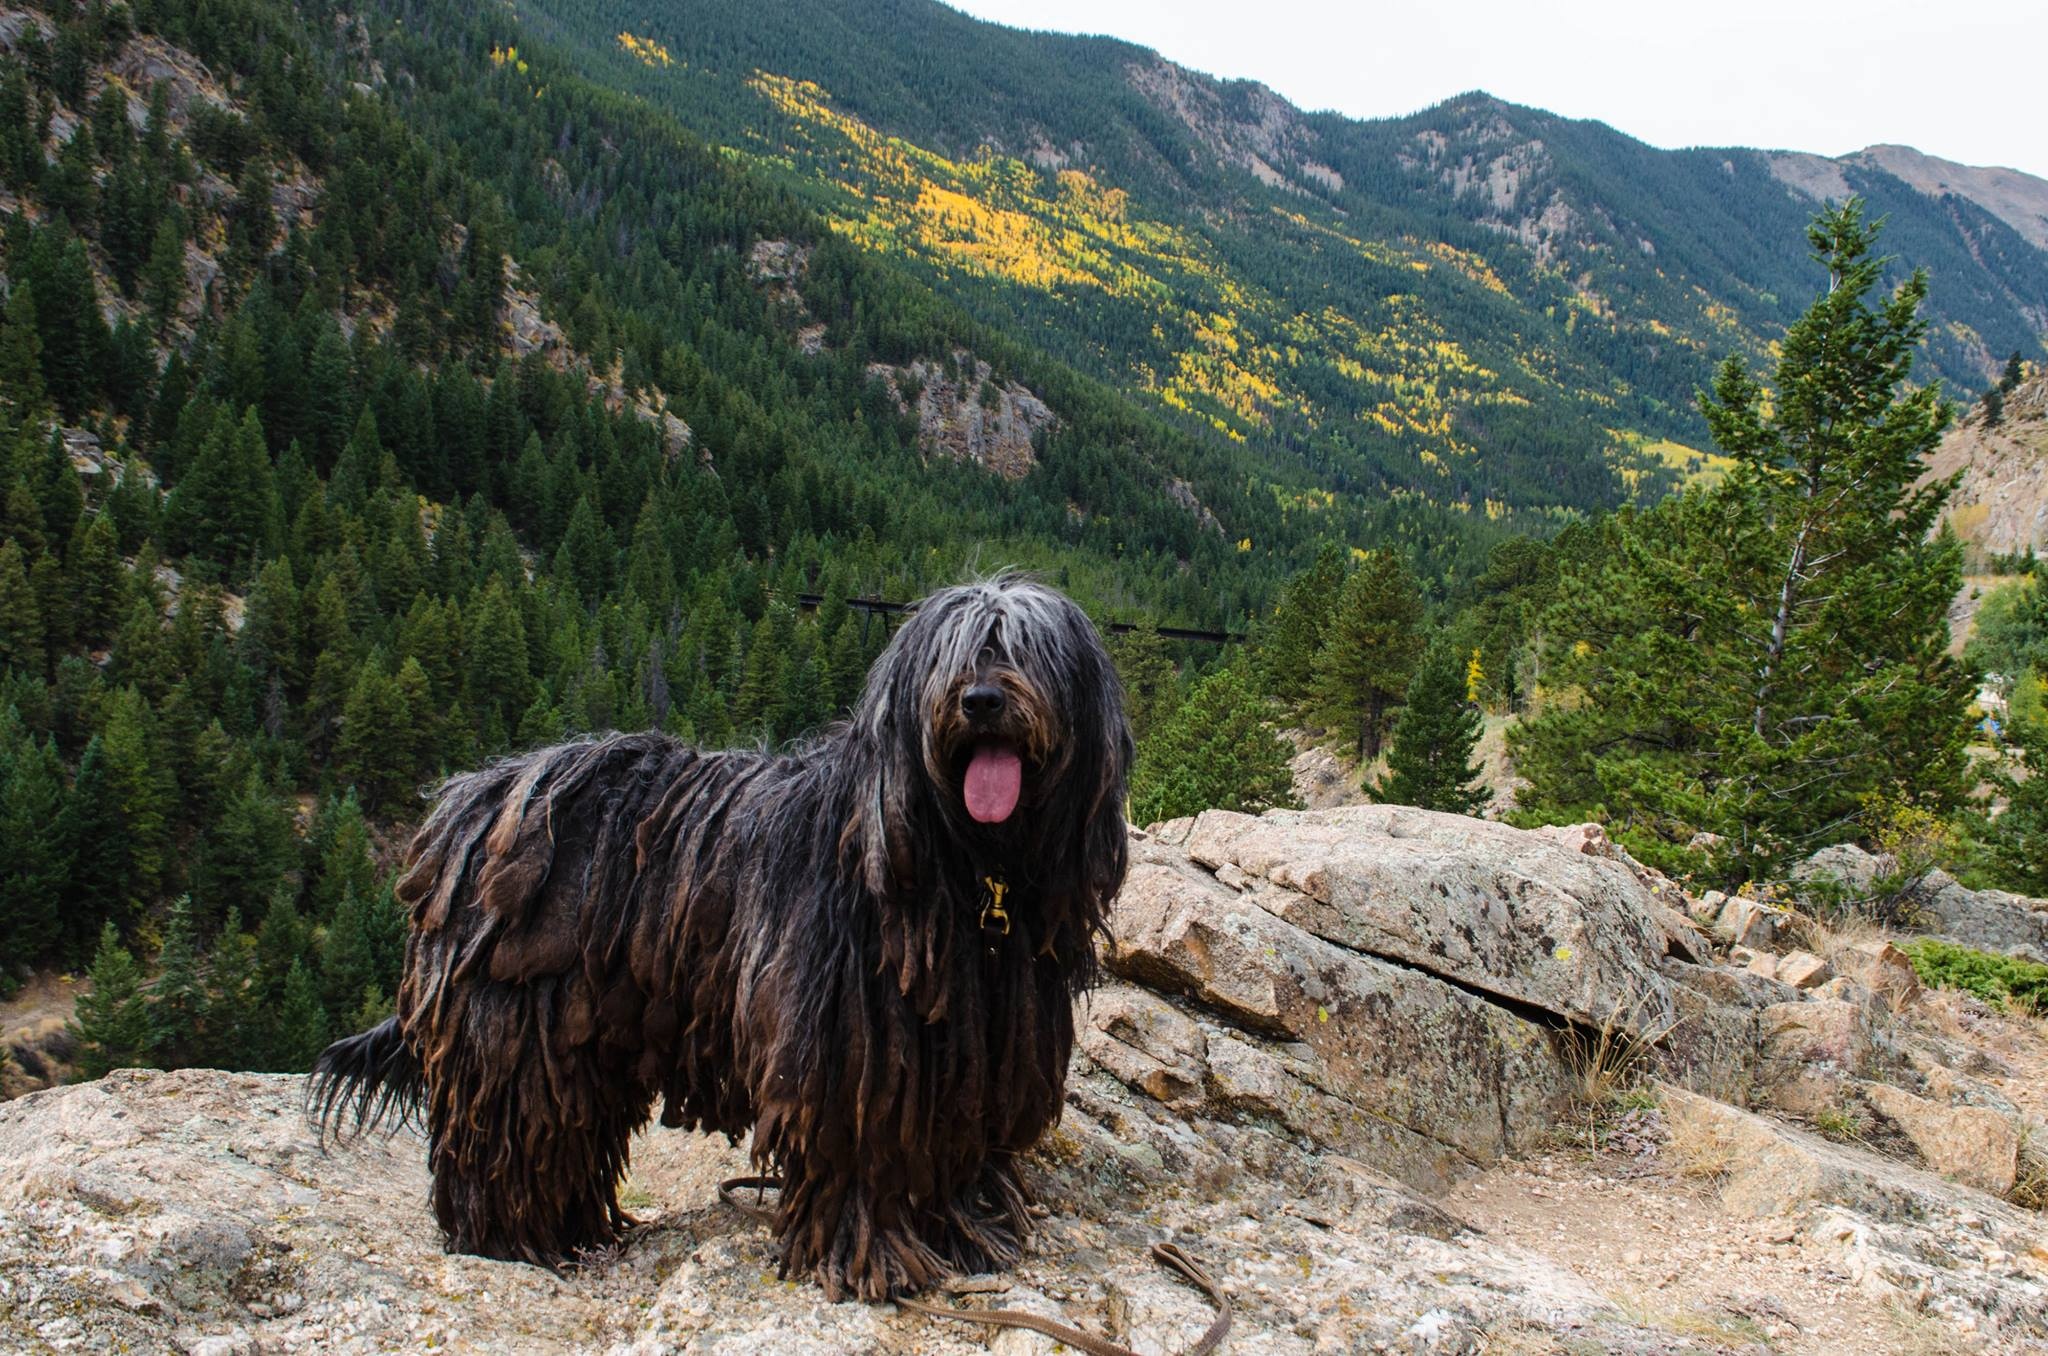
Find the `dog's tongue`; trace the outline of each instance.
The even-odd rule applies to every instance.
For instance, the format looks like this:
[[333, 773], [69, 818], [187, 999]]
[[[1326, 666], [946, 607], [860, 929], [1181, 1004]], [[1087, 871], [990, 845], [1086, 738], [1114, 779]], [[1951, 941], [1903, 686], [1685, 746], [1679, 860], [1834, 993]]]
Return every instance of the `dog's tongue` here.
[[965, 802], [970, 816], [978, 822], [993, 824], [1006, 820], [1014, 810], [1020, 796], [1022, 770], [1020, 757], [1014, 749], [1004, 744], [990, 742], [977, 745], [966, 771], [963, 789]]

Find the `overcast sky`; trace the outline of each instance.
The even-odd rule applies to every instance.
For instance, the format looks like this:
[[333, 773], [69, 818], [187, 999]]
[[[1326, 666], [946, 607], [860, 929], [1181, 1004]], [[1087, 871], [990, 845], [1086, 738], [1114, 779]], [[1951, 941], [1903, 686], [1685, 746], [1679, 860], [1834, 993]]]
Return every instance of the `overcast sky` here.
[[1473, 88], [1570, 116], [1595, 118], [1658, 146], [1739, 145], [1839, 154], [1890, 141], [1968, 164], [2009, 166], [2048, 178], [2048, 0], [1715, 0], [1711, 3], [1605, 0], [1535, 3], [1524, 0], [1356, 0], [947, 0], [971, 14], [1016, 26], [1112, 35], [1155, 48], [1174, 61], [1220, 76], [1261, 80], [1299, 106], [1370, 117], [1408, 113]]

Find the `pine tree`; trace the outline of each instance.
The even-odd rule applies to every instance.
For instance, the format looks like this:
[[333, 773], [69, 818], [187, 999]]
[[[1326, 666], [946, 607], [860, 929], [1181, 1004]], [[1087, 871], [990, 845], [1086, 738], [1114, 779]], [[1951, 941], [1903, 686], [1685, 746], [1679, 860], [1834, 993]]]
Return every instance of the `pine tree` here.
[[72, 539], [84, 509], [84, 498], [76, 471], [61, 436], [54, 429], [43, 443], [34, 489], [41, 514], [44, 539], [53, 555]]
[[[1952, 536], [1931, 532], [1953, 482], [1920, 480], [1952, 410], [1935, 386], [1908, 386], [1927, 282], [1920, 274], [1873, 302], [1883, 263], [1870, 252], [1875, 233], [1854, 201], [1818, 215], [1809, 233], [1829, 288], [1787, 332], [1771, 392], [1731, 357], [1702, 407], [1717, 442], [1736, 464], [1720, 484], [1608, 522], [1601, 550], [1568, 567], [1547, 625], [1546, 686], [1570, 697], [1515, 734], [1517, 768], [1531, 783], [1523, 815], [1555, 821], [1598, 816], [1638, 857], [1669, 870], [1710, 869], [1720, 880], [1764, 879], [1790, 859], [1862, 833], [1865, 807], [1881, 798], [1942, 812], [1963, 794], [1969, 681], [1947, 654], [1947, 606], [1960, 585], [1960, 551]], [[1702, 832], [1722, 840], [1712, 862], [1690, 846]]]
[[290, 692], [298, 690], [305, 676], [301, 667], [303, 624], [301, 605], [290, 559], [280, 558], [264, 563], [246, 599], [243, 625], [236, 642], [243, 662], [263, 677], [276, 676]]
[[45, 668], [44, 623], [41, 606], [30, 581], [22, 550], [14, 540], [0, 541], [0, 672], [11, 669], [41, 678]]
[[90, 971], [90, 992], [80, 995], [70, 1031], [79, 1048], [77, 1064], [82, 1079], [95, 1079], [116, 1068], [148, 1067], [154, 1039], [149, 1009], [142, 990], [142, 976], [132, 956], [122, 945], [111, 921], [102, 928]]
[[1404, 559], [1388, 549], [1374, 552], [1344, 582], [1315, 664], [1317, 710], [1322, 720], [1351, 744], [1361, 761], [1377, 759], [1392, 711], [1400, 701], [1422, 651], [1422, 594]]
[[1132, 781], [1132, 818], [1139, 823], [1156, 822], [1218, 808], [1256, 813], [1268, 808], [1295, 808], [1290, 765], [1293, 749], [1273, 730], [1264, 701], [1254, 692], [1241, 659], [1197, 682], [1172, 715], [1156, 726], [1140, 747]]
[[158, 1067], [175, 1068], [192, 1064], [201, 1048], [201, 1024], [205, 1016], [206, 996], [201, 974], [190, 896], [181, 896], [171, 905], [158, 958], [158, 975], [152, 987], [153, 1058]]
[[503, 580], [498, 578], [482, 591], [468, 629], [471, 640], [465, 684], [470, 712], [483, 731], [496, 721], [496, 742], [500, 747], [533, 697], [525, 630], [518, 610]]
[[1491, 800], [1491, 789], [1471, 785], [1481, 772], [1471, 761], [1484, 723], [1467, 698], [1469, 683], [1455, 649], [1440, 643], [1427, 650], [1407, 688], [1403, 707], [1394, 724], [1386, 773], [1370, 789], [1372, 800], [1467, 815], [1475, 814]]
[[2018, 351], [2014, 351], [2009, 357], [2002, 370], [1996, 387], [2006, 394], [2019, 385], [2024, 378], [2024, 365], [2022, 357]]
[[16, 971], [50, 957], [60, 937], [59, 904], [70, 873], [57, 828], [63, 797], [62, 766], [54, 748], [31, 737], [12, 706], [0, 706], [0, 842], [6, 843], [7, 869], [0, 872], [0, 995], [12, 990]]
[[59, 954], [69, 963], [84, 959], [88, 952], [99, 925], [126, 916], [129, 898], [131, 845], [122, 819], [117, 790], [109, 773], [102, 738], [95, 735], [86, 745], [55, 825], [56, 857], [67, 869], [61, 893]]
[[570, 733], [566, 718], [543, 689], [522, 714], [513, 733], [513, 745], [519, 749], [536, 748], [559, 742]]
[[274, 1044], [269, 1061], [276, 1072], [307, 1072], [328, 1042], [328, 1019], [321, 1003], [317, 985], [302, 960], [294, 960], [283, 984]]
[[313, 932], [295, 908], [290, 888], [282, 887], [273, 892], [255, 938], [255, 990], [265, 1004], [274, 1005], [282, 1000], [284, 983], [291, 969], [308, 957]]
[[118, 535], [111, 516], [104, 512], [82, 521], [72, 543], [67, 568], [70, 596], [74, 601], [77, 638], [92, 647], [109, 641], [120, 618], [125, 593], [126, 573], [121, 558]]
[[67, 419], [76, 420], [86, 412], [99, 385], [99, 368], [107, 343], [107, 332], [97, 304], [90, 263], [83, 242], [53, 229], [39, 232], [30, 254], [28, 276], [33, 285], [44, 383], [50, 395]]
[[303, 425], [314, 465], [321, 470], [331, 467], [349, 438], [353, 395], [347, 344], [329, 315], [322, 313], [319, 331], [307, 363], [306, 395]]
[[14, 284], [0, 323], [0, 409], [10, 413], [19, 427], [31, 427], [47, 410], [48, 397], [42, 370], [42, 344], [32, 281], [24, 278]]
[[573, 588], [585, 607], [594, 608], [606, 595], [612, 546], [590, 498], [579, 498], [569, 518], [563, 538], [554, 560], [554, 577]]
[[1256, 653], [1256, 669], [1262, 689], [1298, 710], [1311, 702], [1315, 692], [1317, 664], [1346, 579], [1346, 556], [1343, 546], [1327, 542], [1320, 547], [1313, 565], [1289, 582], [1276, 606]]
[[841, 620], [829, 643], [826, 673], [835, 713], [842, 714], [849, 712], [862, 691], [869, 661], [861, 641], [859, 622], [850, 615]]
[[368, 826], [358, 797], [353, 792], [322, 801], [309, 845], [314, 859], [310, 897], [314, 919], [331, 921], [344, 896], [351, 891], [368, 899], [376, 888], [376, 874]]
[[778, 643], [776, 628], [772, 616], [764, 615], [754, 628], [739, 686], [733, 700], [732, 721], [738, 730], [749, 736], [766, 737], [772, 734], [780, 717], [784, 656]]
[[262, 999], [253, 941], [242, 931], [241, 913], [230, 907], [210, 952], [206, 983], [203, 1051], [207, 1066], [234, 1071], [256, 1067], [262, 1062], [257, 1047], [262, 1029], [259, 1021]]
[[1178, 696], [1178, 678], [1155, 623], [1147, 616], [1126, 633], [1113, 637], [1109, 647], [1123, 690], [1126, 715], [1135, 739], [1142, 740], [1158, 721], [1170, 716]]
[[384, 670], [381, 654], [373, 653], [360, 669], [343, 708], [334, 754], [337, 775], [373, 810], [393, 800], [400, 793], [408, 775], [395, 734], [401, 719], [399, 697]]
[[201, 841], [192, 870], [192, 882], [202, 918], [209, 919], [230, 908], [248, 914], [275, 897], [293, 861], [296, 843], [290, 809], [253, 767], [231, 794]]
[[328, 926], [320, 948], [319, 989], [326, 1013], [338, 1024], [346, 1021], [360, 1004], [365, 988], [376, 988], [377, 972], [376, 950], [369, 923], [370, 900], [350, 889], [345, 893]]
[[141, 286], [143, 301], [158, 333], [162, 333], [181, 309], [186, 289], [185, 239], [174, 214], [167, 213], [158, 225], [153, 236], [148, 258], [143, 267]]
[[2025, 776], [2007, 775], [2001, 779], [2007, 805], [2005, 812], [1990, 820], [1983, 835], [2000, 887], [2037, 897], [2048, 895], [2048, 726], [2017, 724], [2010, 732], [2022, 750], [2021, 761]]
[[182, 475], [164, 504], [165, 541], [172, 550], [188, 552], [237, 571], [276, 549], [283, 541], [282, 508], [260, 420], [252, 405], [238, 420], [223, 407], [191, 466]]
[[[125, 160], [107, 175], [101, 206], [100, 242], [108, 258], [110, 270], [122, 294], [133, 296], [149, 252], [156, 224], [157, 203], [151, 200], [151, 191], [143, 169], [132, 160]], [[108, 89], [120, 92], [110, 84]]]

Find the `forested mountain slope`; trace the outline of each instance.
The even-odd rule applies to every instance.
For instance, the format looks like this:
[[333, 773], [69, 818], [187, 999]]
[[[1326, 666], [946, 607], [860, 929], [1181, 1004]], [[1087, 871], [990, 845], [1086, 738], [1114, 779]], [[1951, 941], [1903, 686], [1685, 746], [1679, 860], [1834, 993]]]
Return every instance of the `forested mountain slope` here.
[[805, 204], [681, 130], [668, 114], [576, 73], [498, 12], [430, 2], [387, 11], [266, 0], [0, 7], [0, 834], [0, 990], [29, 965], [83, 963], [107, 923], [163, 956], [206, 954], [213, 996], [149, 1035], [148, 1059], [300, 1067], [321, 1038], [389, 997], [400, 935], [363, 826], [411, 817], [420, 785], [503, 751], [590, 729], [662, 727], [707, 743], [785, 739], [829, 721], [851, 698], [886, 634], [846, 608], [848, 594], [913, 596], [975, 568], [1035, 567], [1105, 615], [1241, 625], [1320, 536], [1400, 545], [1440, 583], [1475, 564], [1504, 529], [1445, 508], [1334, 494], [1308, 467], [1170, 420], [937, 297], [893, 264], [837, 239]]
[[1214, 81], [1125, 42], [1006, 30], [923, 0], [841, 7], [818, 0], [654, 6], [622, 0], [523, 0], [515, 7], [533, 28], [577, 49], [582, 66], [666, 109], [823, 207], [850, 240], [915, 261], [943, 294], [1126, 388], [1358, 487], [1486, 511], [1600, 504], [1666, 489], [1705, 440], [1691, 396], [1730, 350], [1760, 358], [1812, 294], [1809, 261], [1787, 246], [1821, 200], [1860, 192], [1888, 220], [1887, 249], [1934, 276], [1926, 373], [1975, 390], [2014, 350], [2038, 359], [2048, 327], [2048, 263], [2033, 205], [2048, 186], [2011, 172], [1966, 171], [1884, 148], [1840, 160], [1743, 150], [1659, 151], [1612, 130], [1471, 93], [1411, 117], [1367, 122], [1299, 111], [1256, 83]]

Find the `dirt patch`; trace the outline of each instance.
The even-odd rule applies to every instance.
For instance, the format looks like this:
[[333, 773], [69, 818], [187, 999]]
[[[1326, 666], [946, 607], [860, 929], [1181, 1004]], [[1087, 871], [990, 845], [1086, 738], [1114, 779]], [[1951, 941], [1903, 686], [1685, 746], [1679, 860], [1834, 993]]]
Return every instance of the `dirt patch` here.
[[1453, 1214], [1496, 1238], [1517, 1244], [1572, 1272], [1642, 1325], [1737, 1349], [1762, 1349], [1791, 1354], [1918, 1350], [1926, 1320], [1903, 1314], [1858, 1289], [1838, 1259], [1806, 1243], [1795, 1220], [1739, 1218], [1722, 1209], [1711, 1181], [1689, 1176], [1669, 1148], [1646, 1156], [1562, 1150], [1497, 1166], [1456, 1190], [1444, 1204]]

